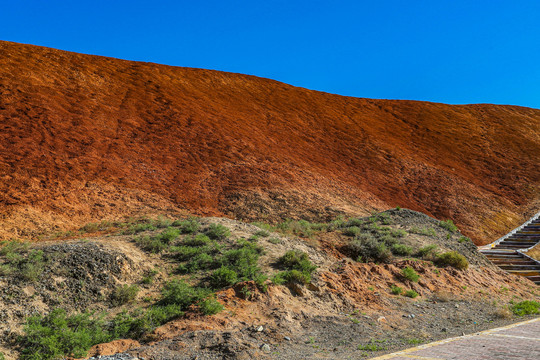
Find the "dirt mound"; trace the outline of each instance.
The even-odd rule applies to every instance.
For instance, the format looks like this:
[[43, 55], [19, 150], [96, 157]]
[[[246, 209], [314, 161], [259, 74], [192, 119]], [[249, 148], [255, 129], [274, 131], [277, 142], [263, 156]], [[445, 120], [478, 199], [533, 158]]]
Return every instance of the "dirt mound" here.
[[48, 230], [67, 229], [91, 220], [186, 209], [199, 214], [218, 214], [252, 220], [291, 217], [326, 219], [340, 213], [361, 214], [398, 205], [418, 210], [440, 218], [451, 218], [478, 243], [485, 243], [522, 222], [539, 201], [540, 110], [511, 106], [479, 105], [455, 106], [425, 102], [375, 100], [346, 97], [303, 89], [266, 79], [237, 74], [126, 61], [0, 41], [0, 201], [2, 237], [32, 236]]
[[[93, 310], [105, 329], [133, 328], [136, 341], [117, 340], [94, 346], [88, 355], [105, 355], [123, 351], [147, 359], [189, 359], [196, 355], [211, 359], [228, 358], [312, 358], [326, 353], [331, 359], [366, 356], [433, 340], [477, 331], [516, 320], [507, 307], [511, 302], [538, 298], [536, 285], [524, 278], [508, 274], [488, 263], [469, 241], [460, 241], [462, 235], [444, 228], [436, 219], [403, 208], [366, 217], [325, 223], [288, 222], [274, 226], [248, 224], [225, 218], [206, 218], [171, 221], [165, 218], [121, 223], [87, 227], [99, 232], [85, 238], [28, 244], [14, 242], [4, 243], [0, 249], [0, 349], [7, 359], [17, 358], [17, 351], [24, 351], [23, 323], [33, 314], [47, 314], [59, 308], [73, 314]], [[457, 250], [469, 259], [470, 266], [463, 270], [441, 265], [436, 266], [425, 258], [396, 254], [383, 263], [357, 262], [340, 252], [344, 244], [363, 235], [375, 236], [415, 249], [436, 244], [438, 251]], [[192, 304], [168, 320], [156, 320], [158, 306], [164, 306], [165, 290], [180, 279], [194, 286], [212, 287], [216, 301], [225, 308], [212, 315], [203, 315], [202, 303]], [[305, 254], [311, 266], [310, 280], [277, 281], [286, 270], [281, 259], [290, 249]], [[237, 271], [237, 280], [215, 286], [209, 281], [224, 268]], [[120, 302], [119, 289], [134, 288], [133, 297]], [[416, 281], [405, 278], [403, 270], [412, 267], [420, 277]], [[183, 289], [176, 300], [183, 301], [191, 296]], [[249, 270], [253, 279], [240, 278], [242, 269]], [[257, 281], [259, 271], [271, 279]], [[248, 266], [250, 258], [257, 266]]]

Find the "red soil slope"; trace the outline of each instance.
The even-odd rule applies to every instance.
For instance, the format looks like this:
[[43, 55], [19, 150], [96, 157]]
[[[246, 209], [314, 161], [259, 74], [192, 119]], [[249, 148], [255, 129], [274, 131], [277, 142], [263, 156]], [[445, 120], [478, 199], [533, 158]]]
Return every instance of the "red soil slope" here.
[[398, 205], [418, 210], [439, 218], [451, 218], [478, 243], [484, 243], [522, 221], [540, 202], [540, 110], [513, 106], [478, 105], [456, 106], [424, 102], [359, 99], [306, 90], [263, 78], [220, 72], [118, 60], [0, 41], [0, 225], [2, 237], [32, 236], [49, 229], [67, 229], [91, 220], [138, 214], [186, 210], [200, 214], [226, 215], [239, 218], [276, 220], [285, 217], [328, 218], [341, 213], [354, 214]]

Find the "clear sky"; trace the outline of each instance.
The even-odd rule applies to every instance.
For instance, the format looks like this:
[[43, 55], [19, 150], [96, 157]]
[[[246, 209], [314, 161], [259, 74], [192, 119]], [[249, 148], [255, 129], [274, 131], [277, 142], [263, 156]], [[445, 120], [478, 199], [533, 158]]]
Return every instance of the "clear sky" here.
[[290, 0], [165, 1], [113, 0], [72, 1], [40, 0], [0, 0], [0, 39], [45, 46], [78, 52], [173, 65], [212, 69], [256, 75], [311, 89], [352, 96], [374, 98], [423, 100], [450, 103], [484, 103], [511, 104], [540, 108], [540, 0], [355, 0], [300, 1]]

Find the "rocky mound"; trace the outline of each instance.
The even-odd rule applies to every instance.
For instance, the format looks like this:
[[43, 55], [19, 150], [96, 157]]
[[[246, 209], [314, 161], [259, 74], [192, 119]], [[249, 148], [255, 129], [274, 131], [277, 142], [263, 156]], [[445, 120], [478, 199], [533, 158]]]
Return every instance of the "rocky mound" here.
[[[198, 355], [210, 359], [278, 358], [283, 359], [310, 358], [324, 355], [328, 358], [366, 357], [424, 342], [473, 332], [517, 320], [508, 307], [515, 302], [538, 299], [537, 287], [530, 281], [504, 272], [489, 263], [452, 225], [406, 209], [396, 209], [363, 218], [337, 219], [327, 223], [288, 221], [275, 225], [260, 223], [254, 225], [223, 218], [136, 220], [126, 223], [88, 224], [76, 237], [87, 236], [83, 239], [67, 239], [30, 245], [18, 242], [1, 243], [0, 249], [0, 351], [7, 359], [16, 358], [30, 359], [33, 354], [41, 354], [43, 358], [57, 358], [67, 354], [65, 348], [55, 349], [51, 344], [70, 345], [74, 355], [107, 355], [126, 351], [134, 357], [158, 359], [190, 359]], [[467, 268], [441, 263], [438, 255], [454, 251], [467, 260]], [[375, 245], [351, 259], [347, 246], [360, 241]], [[377, 262], [368, 261], [374, 248], [381, 257]], [[23, 323], [34, 324], [23, 330]]]
[[540, 177], [540, 110], [511, 106], [479, 105], [454, 106], [425, 102], [375, 100], [346, 97], [302, 89], [267, 79], [237, 74], [126, 61], [0, 41], [0, 216], [2, 237], [33, 236], [47, 230], [70, 229], [90, 220], [162, 212], [172, 213], [184, 209], [201, 214], [224, 215], [248, 220], [295, 218], [325, 220], [339, 214], [361, 214], [398, 205], [418, 210], [441, 219], [452, 218], [466, 234], [478, 243], [485, 243], [520, 223], [538, 205]]

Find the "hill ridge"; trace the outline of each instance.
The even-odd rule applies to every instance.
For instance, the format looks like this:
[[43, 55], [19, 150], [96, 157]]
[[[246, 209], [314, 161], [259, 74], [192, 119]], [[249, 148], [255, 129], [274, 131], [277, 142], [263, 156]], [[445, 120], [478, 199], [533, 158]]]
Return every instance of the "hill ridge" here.
[[315, 220], [337, 216], [362, 214], [400, 205], [441, 218], [451, 218], [478, 243], [485, 243], [521, 222], [540, 202], [539, 188], [540, 110], [506, 105], [450, 105], [410, 100], [377, 100], [339, 95], [305, 89], [257, 76], [123, 60], [0, 41], [0, 203], [2, 207], [2, 237], [31, 236], [53, 229], [68, 229], [96, 219], [138, 215], [146, 213], [187, 211], [204, 215], [225, 215], [246, 220], [264, 219], [271, 221], [288, 217]]

